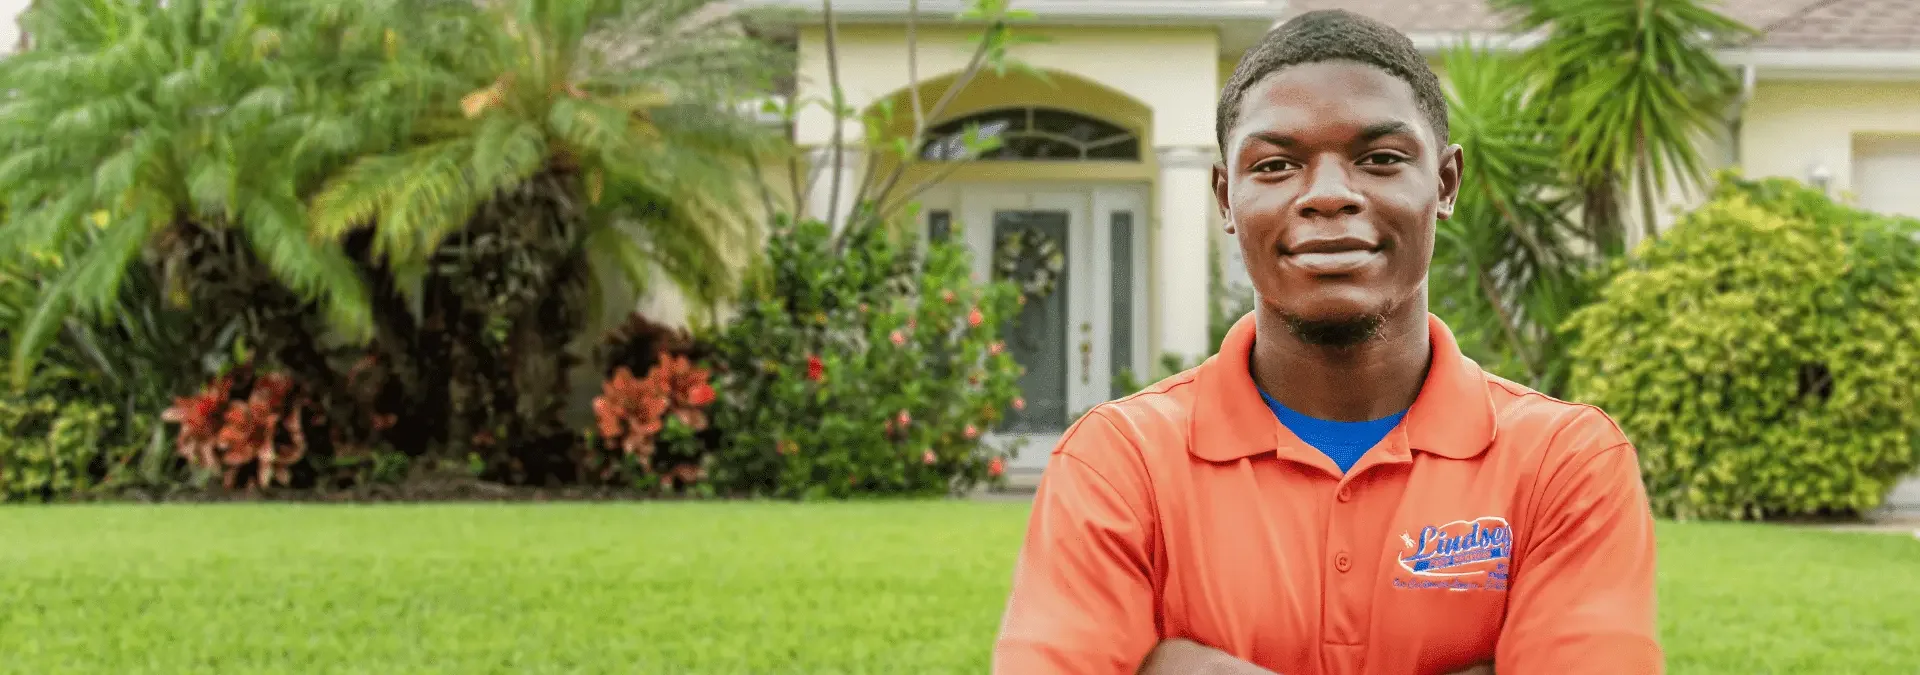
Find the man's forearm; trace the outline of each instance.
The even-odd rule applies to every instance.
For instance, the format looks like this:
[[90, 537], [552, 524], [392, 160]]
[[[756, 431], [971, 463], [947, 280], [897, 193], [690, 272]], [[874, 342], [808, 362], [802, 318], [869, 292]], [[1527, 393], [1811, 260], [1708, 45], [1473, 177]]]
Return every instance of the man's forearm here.
[[1148, 656], [1137, 675], [1278, 675], [1273, 672], [1234, 657], [1222, 651], [1186, 639], [1171, 639], [1161, 641]]
[[[1171, 639], [1161, 641], [1148, 656], [1138, 671], [1138, 675], [1279, 675], [1273, 672], [1248, 662], [1240, 660], [1225, 652], [1185, 639]], [[1452, 675], [1494, 675], [1494, 667], [1490, 664], [1483, 664]]]

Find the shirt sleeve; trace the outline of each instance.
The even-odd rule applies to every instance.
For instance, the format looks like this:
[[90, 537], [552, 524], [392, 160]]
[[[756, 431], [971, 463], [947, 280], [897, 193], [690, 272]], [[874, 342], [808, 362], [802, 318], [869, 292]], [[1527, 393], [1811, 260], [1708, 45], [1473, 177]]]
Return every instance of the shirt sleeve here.
[[1158, 641], [1152, 578], [1153, 529], [1144, 468], [1132, 443], [1096, 411], [1069, 430], [1054, 452], [1037, 491], [993, 658], [993, 672], [1005, 675], [1132, 675]]
[[1538, 529], [1510, 583], [1508, 614], [1496, 648], [1496, 672], [1520, 673], [1656, 675], [1664, 672], [1664, 656], [1657, 637], [1654, 524], [1633, 448], [1604, 415], [1590, 430], [1562, 432], [1575, 438], [1559, 471], [1547, 480], [1544, 497], [1533, 523]]

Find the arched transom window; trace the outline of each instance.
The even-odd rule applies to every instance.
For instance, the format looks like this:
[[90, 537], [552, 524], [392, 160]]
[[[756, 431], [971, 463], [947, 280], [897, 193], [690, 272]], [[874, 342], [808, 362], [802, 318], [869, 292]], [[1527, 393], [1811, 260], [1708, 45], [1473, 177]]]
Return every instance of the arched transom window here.
[[920, 154], [924, 160], [947, 161], [963, 159], [967, 156], [966, 138], [969, 128], [977, 128], [978, 138], [999, 138], [1000, 146], [979, 156], [983, 160], [1017, 161], [1139, 161], [1140, 149], [1137, 136], [1123, 128], [1108, 122], [1070, 111], [1041, 107], [1019, 107], [990, 110], [947, 121], [931, 129]]

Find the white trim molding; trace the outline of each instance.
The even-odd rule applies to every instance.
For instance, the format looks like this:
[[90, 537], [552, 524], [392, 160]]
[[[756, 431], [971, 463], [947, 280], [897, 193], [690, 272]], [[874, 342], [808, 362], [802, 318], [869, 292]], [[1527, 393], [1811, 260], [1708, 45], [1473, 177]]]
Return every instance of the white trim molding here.
[[1732, 65], [1752, 66], [1757, 68], [1820, 71], [1920, 71], [1920, 49], [1896, 50], [1827, 50], [1805, 49], [1742, 49], [1722, 52], [1722, 59]]
[[1217, 153], [1215, 148], [1210, 146], [1161, 146], [1154, 148], [1161, 169], [1192, 168], [1190, 169], [1211, 169], [1217, 161]]
[[1522, 50], [1539, 44], [1544, 38], [1544, 33], [1538, 32], [1519, 35], [1497, 32], [1471, 31], [1460, 32], [1419, 32], [1406, 34], [1420, 52], [1430, 54], [1445, 52], [1463, 43], [1467, 43], [1496, 51]]

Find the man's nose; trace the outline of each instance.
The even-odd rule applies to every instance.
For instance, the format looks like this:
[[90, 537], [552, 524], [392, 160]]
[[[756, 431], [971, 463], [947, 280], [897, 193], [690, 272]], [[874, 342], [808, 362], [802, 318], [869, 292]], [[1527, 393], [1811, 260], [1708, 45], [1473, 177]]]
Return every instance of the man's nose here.
[[1338, 215], [1355, 215], [1364, 211], [1364, 199], [1352, 186], [1345, 163], [1333, 160], [1319, 160], [1306, 167], [1306, 191], [1297, 199], [1296, 206], [1301, 217], [1322, 217]]

